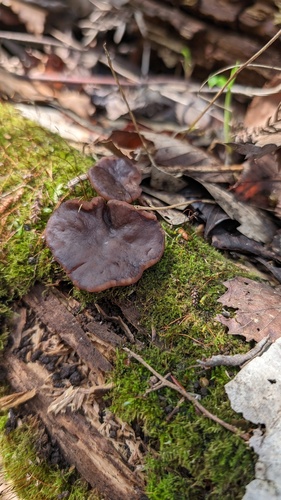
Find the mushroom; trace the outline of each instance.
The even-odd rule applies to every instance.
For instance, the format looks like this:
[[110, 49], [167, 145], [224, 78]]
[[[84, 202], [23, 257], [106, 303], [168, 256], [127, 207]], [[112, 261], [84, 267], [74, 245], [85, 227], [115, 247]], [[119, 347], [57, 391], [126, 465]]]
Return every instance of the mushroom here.
[[90, 201], [70, 200], [62, 203], [58, 209], [52, 214], [47, 224], [45, 236], [47, 244], [51, 250], [56, 261], [60, 263], [72, 281], [79, 288], [91, 292], [98, 292], [116, 286], [130, 285], [138, 281], [145, 270], [159, 261], [164, 251], [164, 233], [154, 214], [141, 212], [125, 202], [112, 200], [107, 203], [99, 196]]
[[113, 157], [103, 158], [95, 165], [89, 169], [88, 174], [89, 181], [99, 195], [103, 197], [105, 200], [109, 200], [113, 199], [123, 201], [130, 203], [135, 200], [140, 196], [142, 191], [140, 185], [142, 178], [141, 174], [137, 167], [129, 160], [112, 156]]

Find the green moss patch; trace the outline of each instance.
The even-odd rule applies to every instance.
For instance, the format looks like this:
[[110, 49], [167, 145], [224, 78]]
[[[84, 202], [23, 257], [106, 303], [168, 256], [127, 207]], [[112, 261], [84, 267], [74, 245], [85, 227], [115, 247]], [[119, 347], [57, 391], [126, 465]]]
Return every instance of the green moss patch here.
[[[35, 124], [24, 119], [8, 105], [0, 104], [0, 159], [1, 165], [0, 188], [1, 203], [0, 207], [1, 219], [0, 233], [1, 243], [0, 272], [0, 299], [2, 299], [1, 313], [4, 307], [4, 300], [8, 301], [16, 297], [20, 297], [28, 291], [37, 278], [47, 278], [50, 274], [51, 257], [49, 251], [44, 248], [42, 237], [46, 222], [58, 202], [70, 194], [67, 188], [67, 182], [78, 175], [87, 171], [93, 160], [85, 157], [69, 146], [60, 138], [42, 129]], [[70, 193], [72, 197], [91, 196], [92, 190], [87, 191], [87, 186], [82, 183]]]

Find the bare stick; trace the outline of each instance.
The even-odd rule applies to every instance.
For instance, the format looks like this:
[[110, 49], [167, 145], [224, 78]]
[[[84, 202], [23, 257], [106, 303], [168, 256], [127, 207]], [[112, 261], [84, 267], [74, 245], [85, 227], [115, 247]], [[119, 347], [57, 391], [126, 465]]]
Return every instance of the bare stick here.
[[118, 87], [120, 93], [126, 105], [131, 119], [137, 133], [142, 143], [142, 145], [152, 165], [157, 168], [157, 165], [156, 165], [154, 160], [150, 154], [148, 150], [144, 140], [141, 134], [136, 120], [134, 115], [131, 110], [125, 94], [121, 85], [119, 81], [118, 75], [116, 73], [113, 67], [110, 57], [110, 55], [106, 47], [106, 42], [103, 46], [108, 62], [110, 69]]
[[184, 398], [193, 403], [194, 406], [204, 415], [228, 430], [242, 438], [244, 441], [248, 441], [250, 437], [248, 433], [243, 433], [236, 427], [232, 425], [225, 422], [218, 417], [207, 410], [202, 404], [198, 402], [196, 398], [189, 393], [182, 387], [171, 382], [161, 375], [155, 370], [140, 356], [129, 349], [124, 347], [123, 350], [138, 361], [144, 366], [159, 379], [162, 383], [161, 387], [164, 386], [169, 387], [174, 390], [181, 394]]
[[152, 206], [146, 207], [139, 205], [134, 205], [134, 208], [139, 211], [145, 210], [146, 211], [158, 211], [176, 208], [183, 206], [187, 206], [197, 202], [201, 202], [206, 203], [213, 204], [217, 203], [213, 200], [207, 199], [195, 199], [191, 200], [187, 200], [184, 202], [179, 203], [171, 205], [156, 207], [158, 206]]
[[229, 85], [237, 76], [244, 68], [248, 66], [264, 52], [281, 36], [281, 28], [263, 47], [252, 56], [235, 71], [233, 75], [231, 75], [227, 81], [205, 108], [187, 130], [186, 132], [193, 130], [195, 126], [220, 96], [224, 93], [225, 89], [227, 89]]
[[230, 356], [231, 355], [215, 355], [203, 361], [197, 360], [199, 365], [207, 368], [224, 365], [225, 366], [239, 366], [251, 360], [255, 357], [261, 355], [266, 347], [272, 343], [272, 342], [268, 335], [255, 345], [256, 346], [244, 354], [238, 354]]

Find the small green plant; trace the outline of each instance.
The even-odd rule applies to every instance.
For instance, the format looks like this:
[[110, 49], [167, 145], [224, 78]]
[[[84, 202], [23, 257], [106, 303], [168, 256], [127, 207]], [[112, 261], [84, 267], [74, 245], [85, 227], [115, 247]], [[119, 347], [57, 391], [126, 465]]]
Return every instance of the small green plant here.
[[[230, 130], [232, 115], [231, 104], [232, 106], [232, 88], [235, 82], [235, 78], [228, 83], [226, 92], [225, 96], [224, 109], [224, 140], [226, 143], [230, 142], [231, 137]], [[211, 76], [208, 80], [208, 84], [209, 88], [217, 87], [221, 88], [227, 84], [228, 78], [225, 76], [220, 74], [216, 74]], [[237, 65], [233, 67], [230, 73], [230, 78], [234, 75], [237, 69]]]
[[190, 49], [188, 47], [184, 47], [181, 51], [183, 58], [182, 62], [184, 73], [185, 78], [188, 78], [190, 75], [192, 68], [192, 57]]

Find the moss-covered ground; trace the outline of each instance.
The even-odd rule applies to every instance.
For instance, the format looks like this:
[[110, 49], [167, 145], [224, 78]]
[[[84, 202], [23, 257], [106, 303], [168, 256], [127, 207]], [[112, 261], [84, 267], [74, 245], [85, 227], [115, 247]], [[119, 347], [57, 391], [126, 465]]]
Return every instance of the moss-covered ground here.
[[[237, 267], [211, 247], [189, 227], [185, 227], [187, 240], [177, 230], [164, 225], [166, 236], [166, 250], [160, 262], [146, 272], [138, 283], [129, 287], [117, 288], [98, 295], [84, 293], [70, 288], [70, 292], [84, 304], [104, 298], [108, 300], [133, 300], [140, 313], [142, 325], [146, 327], [147, 335], [141, 334], [142, 350], [137, 352], [156, 370], [164, 376], [169, 372], [189, 391], [201, 395], [201, 404], [227, 422], [244, 428], [246, 423], [232, 411], [223, 387], [236, 372], [220, 367], [207, 371], [198, 366], [197, 360], [219, 353], [237, 353], [248, 349], [240, 338], [231, 338], [214, 319], [221, 307], [216, 301], [224, 291], [223, 281], [242, 273]], [[112, 409], [118, 416], [132, 424], [142, 437], [148, 450], [145, 468], [148, 498], [155, 500], [171, 500], [211, 498], [238, 499], [243, 496], [245, 486], [254, 476], [254, 458], [244, 441], [198, 413], [190, 403], [182, 402], [177, 413], [170, 415], [180, 399], [178, 394], [167, 388], [143, 396], [149, 385], [151, 373], [139, 363], [120, 351], [117, 355], [115, 369], [111, 376], [115, 383], [110, 399]], [[70, 179], [87, 171], [93, 160], [82, 156], [58, 137], [21, 118], [8, 105], [0, 105], [1, 220], [0, 295], [2, 316], [7, 313], [12, 302], [27, 292], [36, 280], [58, 285], [67, 279], [58, 265], [54, 263], [42, 237], [47, 220], [59, 201], [68, 197], [92, 197], [91, 191], [86, 183], [80, 183], [71, 194], [66, 186]], [[7, 471], [13, 478], [14, 463], [22, 459], [20, 450], [26, 433], [19, 431], [7, 439], [2, 431], [0, 443]], [[152, 342], [152, 330], [157, 334]], [[45, 498], [59, 498], [51, 494]], [[54, 481], [46, 478], [45, 483]], [[32, 498], [26, 494], [23, 498]]]
[[98, 496], [89, 492], [88, 486], [86, 482], [78, 478], [76, 473], [71, 466], [61, 469], [57, 467], [49, 465], [45, 459], [39, 456], [36, 450], [36, 443], [42, 439], [42, 430], [34, 418], [29, 418], [23, 426], [6, 435], [5, 429], [7, 420], [5, 415], [0, 418], [0, 447], [4, 460], [7, 476], [11, 481], [20, 498], [36, 500], [41, 500], [65, 498], [73, 500], [98, 500]]

